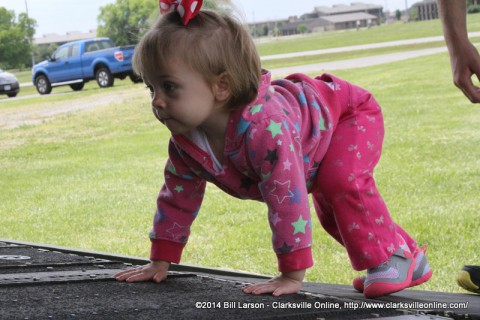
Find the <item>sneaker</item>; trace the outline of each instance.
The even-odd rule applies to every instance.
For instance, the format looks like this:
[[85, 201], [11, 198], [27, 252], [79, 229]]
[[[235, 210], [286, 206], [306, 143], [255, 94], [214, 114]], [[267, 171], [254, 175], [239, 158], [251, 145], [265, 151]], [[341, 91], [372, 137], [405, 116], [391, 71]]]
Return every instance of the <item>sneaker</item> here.
[[[416, 286], [421, 284], [427, 281], [431, 278], [432, 274], [432, 270], [430, 268], [425, 254], [427, 249], [426, 244], [423, 248], [417, 247], [413, 253], [413, 257], [415, 260], [415, 267], [412, 276], [412, 281], [409, 286], [410, 287]], [[357, 277], [353, 280], [353, 286], [357, 291], [362, 292], [364, 291], [364, 286], [366, 275], [362, 275]]]
[[432, 270], [430, 269], [425, 253], [426, 255], [427, 248], [424, 244], [423, 248], [417, 247], [414, 252], [413, 256], [415, 260], [415, 266], [414, 271], [412, 277], [412, 281], [409, 287], [417, 286], [427, 281], [431, 278], [432, 274]]
[[457, 283], [463, 288], [467, 290], [475, 293], [480, 294], [480, 266], [464, 266], [457, 276]]
[[397, 292], [409, 287], [412, 280], [412, 275], [414, 270], [415, 264], [412, 254], [409, 251], [399, 248], [389, 259], [388, 261], [374, 268], [368, 269], [364, 284], [364, 295], [368, 298], [375, 298]]

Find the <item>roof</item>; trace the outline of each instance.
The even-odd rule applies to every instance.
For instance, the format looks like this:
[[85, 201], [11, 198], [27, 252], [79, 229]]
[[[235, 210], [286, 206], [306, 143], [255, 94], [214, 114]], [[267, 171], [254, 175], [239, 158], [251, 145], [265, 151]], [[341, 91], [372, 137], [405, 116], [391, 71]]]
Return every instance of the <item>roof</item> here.
[[413, 7], [425, 5], [432, 4], [437, 4], [437, 0], [422, 0], [424, 1], [414, 3], [412, 6]]
[[46, 34], [41, 37], [34, 39], [34, 43], [38, 45], [45, 44], [58, 43], [62, 43], [69, 42], [77, 40], [82, 40], [90, 38], [96, 38], [96, 30], [92, 30], [86, 33], [78, 31], [74, 31], [68, 32], [64, 35], [55, 34], [55, 33]]
[[69, 42], [61, 44], [60, 47], [77, 44], [80, 43], [85, 42], [89, 42], [106, 41], [111, 41], [111, 39], [107, 37], [98, 37], [96, 38], [88, 38], [77, 40], [76, 40]]
[[338, 23], [355, 21], [360, 20], [377, 19], [377, 16], [361, 12], [357, 12], [359, 13], [344, 14], [340, 14], [329, 16], [323, 16], [319, 18], [326, 21], [327, 21], [331, 23]]
[[354, 2], [350, 4], [352, 5], [344, 5], [342, 4], [334, 5], [331, 7], [321, 6], [315, 7], [315, 12], [319, 14], [330, 15], [334, 15], [355, 11], [362, 11], [376, 9], [383, 9], [383, 6], [374, 4], [369, 4], [358, 2]]

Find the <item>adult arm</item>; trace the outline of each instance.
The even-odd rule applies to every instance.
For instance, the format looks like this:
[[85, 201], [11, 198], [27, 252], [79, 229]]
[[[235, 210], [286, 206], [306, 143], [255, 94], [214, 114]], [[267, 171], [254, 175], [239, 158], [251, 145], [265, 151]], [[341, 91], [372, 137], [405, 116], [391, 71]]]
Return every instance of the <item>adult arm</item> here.
[[462, 0], [437, 0], [440, 16], [442, 23], [445, 40], [449, 51], [454, 83], [472, 103], [480, 103], [480, 88], [474, 85], [471, 78], [474, 74], [480, 81], [480, 56], [476, 48], [469, 40], [468, 35], [466, 21], [466, 16], [467, 10], [466, 1]]

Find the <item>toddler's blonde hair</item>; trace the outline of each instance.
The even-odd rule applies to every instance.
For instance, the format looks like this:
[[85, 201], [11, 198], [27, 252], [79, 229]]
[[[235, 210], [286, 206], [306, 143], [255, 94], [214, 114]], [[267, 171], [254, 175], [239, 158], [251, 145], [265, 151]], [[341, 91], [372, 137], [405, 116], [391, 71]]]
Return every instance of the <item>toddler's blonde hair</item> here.
[[256, 98], [261, 75], [261, 68], [260, 59], [252, 38], [246, 29], [234, 18], [225, 13], [202, 9], [196, 17], [189, 22], [187, 26], [183, 25], [179, 14], [175, 12], [161, 15], [154, 25], [143, 37], [136, 48], [133, 60], [134, 69], [140, 75], [150, 79], [159, 68], [171, 58], [180, 59], [188, 66], [203, 76], [207, 83], [212, 84], [215, 78], [224, 73], [230, 86], [232, 96], [226, 105], [230, 109], [241, 107], [251, 102]]

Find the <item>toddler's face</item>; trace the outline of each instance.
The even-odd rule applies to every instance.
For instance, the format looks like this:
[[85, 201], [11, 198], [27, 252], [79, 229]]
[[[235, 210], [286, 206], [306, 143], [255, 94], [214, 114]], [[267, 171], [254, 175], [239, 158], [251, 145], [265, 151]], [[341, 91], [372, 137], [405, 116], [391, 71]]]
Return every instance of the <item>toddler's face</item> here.
[[144, 79], [150, 91], [152, 98], [152, 109], [154, 114], [161, 123], [165, 124], [172, 134], [185, 134], [194, 129], [201, 126], [210, 119], [217, 109], [216, 102], [211, 86], [205, 80], [202, 75], [194, 71], [181, 61], [177, 59], [170, 59], [160, 70]]

